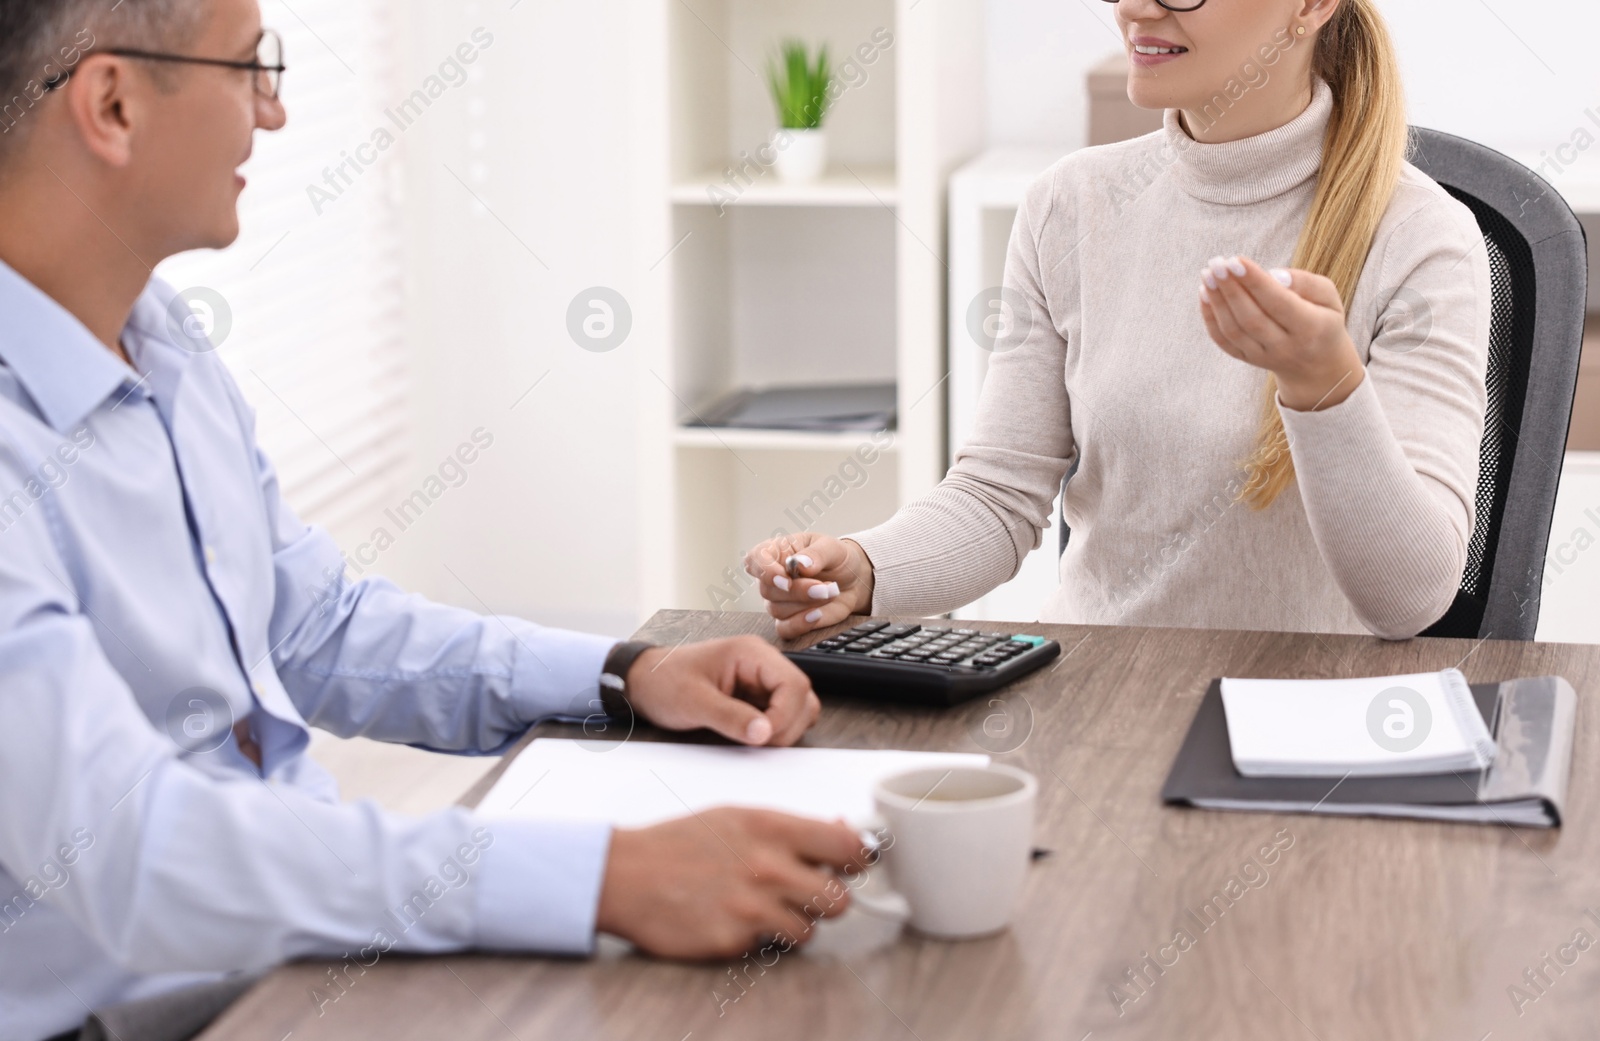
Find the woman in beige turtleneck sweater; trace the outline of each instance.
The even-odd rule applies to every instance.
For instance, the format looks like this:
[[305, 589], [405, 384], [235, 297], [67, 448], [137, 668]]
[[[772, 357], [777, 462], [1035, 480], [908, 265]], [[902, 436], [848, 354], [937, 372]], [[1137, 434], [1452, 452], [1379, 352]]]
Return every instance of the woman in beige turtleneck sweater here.
[[[1406, 122], [1392, 47], [1372, 0], [1216, 0], [1182, 12], [1197, 0], [1120, 0], [1116, 14], [1130, 51], [1129, 97], [1141, 107], [1166, 109], [1162, 130], [1131, 141], [1071, 153], [1028, 189], [1010, 241], [1004, 294], [1017, 313], [990, 362], [974, 431], [942, 484], [877, 527], [842, 540], [806, 533], [756, 546], [747, 559], [784, 637], [835, 623], [854, 612], [924, 616], [957, 608], [1012, 577], [1039, 540], [1061, 479], [1075, 463], [1063, 510], [1073, 533], [1041, 620], [1058, 622], [1370, 633], [1410, 638], [1443, 615], [1459, 586], [1473, 525], [1491, 305], [1488, 257], [1472, 213], [1405, 160]], [[805, 556], [804, 578], [787, 580], [781, 561], [791, 551]]]

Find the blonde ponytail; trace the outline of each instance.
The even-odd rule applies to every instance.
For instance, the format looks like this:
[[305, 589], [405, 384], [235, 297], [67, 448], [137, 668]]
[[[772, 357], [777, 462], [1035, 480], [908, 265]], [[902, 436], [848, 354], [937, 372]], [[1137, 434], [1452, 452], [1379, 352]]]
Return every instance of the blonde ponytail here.
[[[1333, 18], [1321, 29], [1313, 59], [1313, 71], [1330, 85], [1334, 104], [1325, 136], [1321, 171], [1309, 215], [1298, 242], [1291, 266], [1324, 275], [1337, 286], [1347, 313], [1378, 227], [1395, 190], [1407, 150], [1408, 132], [1399, 68], [1389, 33], [1372, 0], [1344, 0]], [[1277, 378], [1268, 375], [1265, 404], [1256, 447], [1244, 466], [1248, 477], [1237, 498], [1258, 510], [1267, 508], [1294, 478], [1293, 462], [1276, 400]]]

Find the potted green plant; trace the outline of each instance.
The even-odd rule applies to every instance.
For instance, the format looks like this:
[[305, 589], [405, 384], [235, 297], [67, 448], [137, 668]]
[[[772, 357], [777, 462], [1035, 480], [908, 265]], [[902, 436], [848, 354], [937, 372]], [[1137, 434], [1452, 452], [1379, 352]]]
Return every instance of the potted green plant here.
[[782, 180], [801, 183], [815, 180], [823, 174], [827, 164], [827, 143], [822, 124], [828, 110], [832, 80], [831, 64], [826, 44], [820, 45], [814, 59], [805, 43], [791, 39], [783, 43], [778, 54], [768, 60], [768, 81], [777, 108], [780, 128], [775, 134], [776, 168]]

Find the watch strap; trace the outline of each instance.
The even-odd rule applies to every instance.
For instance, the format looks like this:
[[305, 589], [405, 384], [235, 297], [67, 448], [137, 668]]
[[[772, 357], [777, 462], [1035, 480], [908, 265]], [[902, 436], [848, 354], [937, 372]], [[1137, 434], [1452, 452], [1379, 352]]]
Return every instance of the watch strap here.
[[634, 713], [628, 698], [627, 676], [635, 661], [645, 652], [657, 646], [648, 642], [626, 641], [615, 645], [606, 657], [601, 672], [599, 688], [601, 709], [604, 714], [615, 719], [631, 718]]

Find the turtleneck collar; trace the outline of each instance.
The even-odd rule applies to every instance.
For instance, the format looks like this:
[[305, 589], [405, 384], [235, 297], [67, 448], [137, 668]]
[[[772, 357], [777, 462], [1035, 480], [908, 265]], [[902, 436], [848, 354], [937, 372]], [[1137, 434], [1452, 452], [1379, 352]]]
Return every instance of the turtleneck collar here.
[[1177, 155], [1170, 171], [1178, 184], [1186, 193], [1205, 201], [1235, 205], [1256, 203], [1283, 194], [1314, 176], [1320, 167], [1325, 131], [1333, 109], [1332, 90], [1322, 77], [1313, 76], [1313, 96], [1307, 108], [1290, 122], [1259, 135], [1223, 143], [1199, 143], [1189, 136], [1180, 123], [1180, 109], [1167, 109], [1164, 113], [1164, 132], [1168, 147]]

